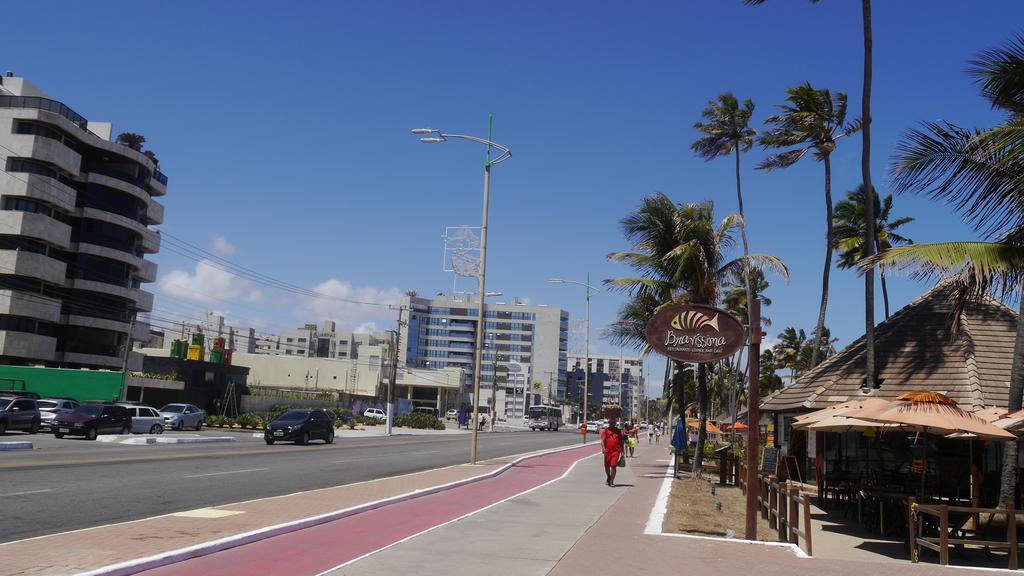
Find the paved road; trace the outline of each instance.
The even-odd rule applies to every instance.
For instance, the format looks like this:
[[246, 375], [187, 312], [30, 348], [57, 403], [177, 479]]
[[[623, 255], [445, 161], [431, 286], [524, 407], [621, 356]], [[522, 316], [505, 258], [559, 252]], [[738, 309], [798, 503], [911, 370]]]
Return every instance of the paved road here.
[[[223, 504], [385, 477], [467, 462], [470, 435], [405, 436], [358, 439], [339, 438], [334, 445], [297, 446], [288, 444], [268, 446], [250, 434], [239, 434], [235, 443], [200, 445], [154, 445], [134, 446], [64, 439], [59, 441], [43, 434], [31, 438], [38, 449], [28, 452], [0, 452], [0, 499], [3, 503], [5, 529], [0, 534], [1, 542]], [[485, 459], [579, 442], [575, 433], [509, 432], [480, 435], [479, 456]], [[226, 435], [222, 432], [203, 431], [202, 435]], [[21, 440], [10, 433], [2, 441]]]

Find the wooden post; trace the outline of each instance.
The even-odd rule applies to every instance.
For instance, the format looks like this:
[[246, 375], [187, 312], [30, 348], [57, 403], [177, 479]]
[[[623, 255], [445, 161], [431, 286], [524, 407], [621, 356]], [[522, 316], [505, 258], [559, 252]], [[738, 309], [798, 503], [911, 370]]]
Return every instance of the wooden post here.
[[805, 496], [802, 501], [803, 507], [803, 522], [805, 535], [806, 549], [807, 556], [812, 556], [812, 525], [810, 509], [810, 496]]
[[[760, 315], [760, 299], [754, 298], [752, 302], [748, 302], [748, 309], [749, 319], [748, 326], [749, 342], [747, 379], [748, 385], [748, 408], [746, 454], [748, 483], [753, 481], [757, 474], [758, 456], [760, 449], [760, 416], [759, 409], [760, 399], [759, 395], [760, 369], [760, 346], [762, 338]], [[747, 540], [757, 540], [756, 497], [748, 492], [746, 500], [745, 523], [745, 536]]]
[[948, 565], [948, 541], [949, 537], [948, 528], [948, 505], [940, 505], [940, 565]]
[[789, 514], [789, 521], [790, 543], [799, 544], [797, 532], [799, 525], [799, 487], [796, 485], [791, 485], [789, 503], [790, 507]]
[[1015, 571], [1018, 567], [1018, 550], [1016, 530], [1017, 527], [1015, 507], [1012, 498], [1007, 507], [1007, 537], [1009, 548], [1009, 568]]
[[777, 530], [779, 542], [788, 542], [789, 522], [787, 511], [787, 507], [785, 504], [785, 491], [783, 487], [782, 493], [783, 497], [780, 499], [778, 507], [778, 519]]
[[908, 538], [911, 561], [916, 564], [919, 560], [919, 556], [916, 552], [916, 511], [916, 499], [912, 496], [908, 498], [908, 524], [909, 536]]

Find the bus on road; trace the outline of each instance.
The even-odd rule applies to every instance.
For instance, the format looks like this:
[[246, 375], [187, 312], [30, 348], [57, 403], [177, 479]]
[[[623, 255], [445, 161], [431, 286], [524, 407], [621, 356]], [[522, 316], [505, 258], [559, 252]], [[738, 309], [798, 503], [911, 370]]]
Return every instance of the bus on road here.
[[539, 429], [556, 431], [563, 425], [561, 408], [552, 406], [543, 405], [531, 406], [528, 412], [530, 429], [535, 430]]

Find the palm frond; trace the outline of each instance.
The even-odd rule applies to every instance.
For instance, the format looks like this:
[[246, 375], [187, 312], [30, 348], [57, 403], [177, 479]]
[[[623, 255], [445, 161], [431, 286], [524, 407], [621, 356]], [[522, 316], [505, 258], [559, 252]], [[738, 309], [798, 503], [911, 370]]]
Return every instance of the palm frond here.
[[969, 63], [968, 73], [975, 77], [981, 86], [983, 96], [995, 107], [1002, 108], [1016, 115], [1024, 114], [1024, 36], [1018, 34], [1006, 44], [998, 48], [983, 51]]

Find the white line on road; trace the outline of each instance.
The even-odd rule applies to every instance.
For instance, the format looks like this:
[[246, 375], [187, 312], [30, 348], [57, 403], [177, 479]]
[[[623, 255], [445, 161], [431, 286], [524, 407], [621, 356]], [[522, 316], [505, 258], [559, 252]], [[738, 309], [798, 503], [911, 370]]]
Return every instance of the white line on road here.
[[231, 474], [251, 472], [262, 471], [268, 470], [268, 468], [261, 468], [257, 469], [251, 469], [231, 471], [193, 475], [189, 475], [183, 477], [185, 478], [194, 478], [212, 476]]
[[52, 492], [54, 489], [41, 489], [39, 490], [24, 491], [6, 494], [0, 494], [0, 497], [20, 496], [34, 494]]

